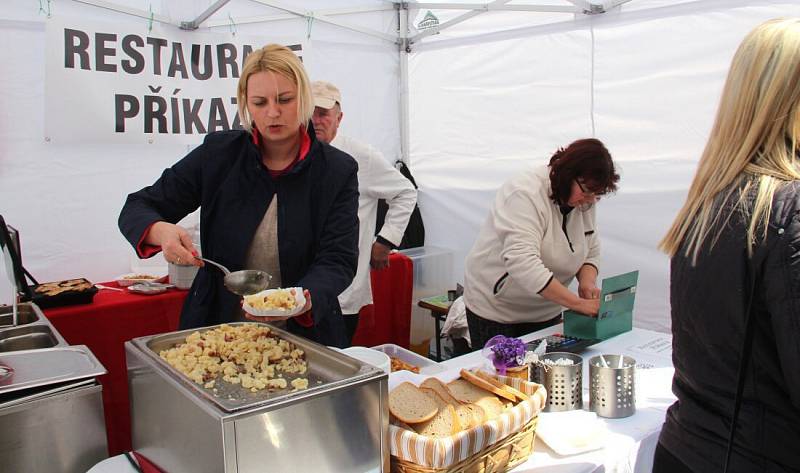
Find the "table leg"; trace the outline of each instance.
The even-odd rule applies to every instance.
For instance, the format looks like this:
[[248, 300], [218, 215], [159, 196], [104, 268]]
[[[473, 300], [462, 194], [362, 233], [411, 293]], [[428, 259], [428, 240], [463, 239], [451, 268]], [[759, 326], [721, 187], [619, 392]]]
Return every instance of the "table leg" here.
[[433, 312], [432, 314], [435, 320], [435, 328], [436, 332], [435, 334], [436, 356], [436, 362], [442, 362], [441, 353], [440, 320], [439, 316]]

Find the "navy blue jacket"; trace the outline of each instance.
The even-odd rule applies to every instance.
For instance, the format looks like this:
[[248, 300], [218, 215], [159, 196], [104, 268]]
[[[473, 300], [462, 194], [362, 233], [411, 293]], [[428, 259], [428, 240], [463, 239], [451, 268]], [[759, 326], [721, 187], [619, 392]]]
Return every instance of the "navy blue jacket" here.
[[[276, 178], [271, 177], [250, 134], [240, 129], [208, 134], [203, 143], [170, 168], [152, 185], [129, 195], [119, 217], [119, 226], [126, 239], [136, 248], [146, 230], [157, 221], [177, 222], [200, 206], [202, 255], [227, 266], [231, 271], [243, 269], [248, 248], [274, 194], [278, 194], [278, 240], [282, 287], [300, 286], [309, 290], [313, 305], [314, 327], [307, 329], [289, 319], [289, 330], [327, 345], [346, 346], [345, 328], [337, 297], [351, 283], [356, 271], [358, 252], [358, 196], [357, 163], [349, 155], [317, 140], [310, 124], [307, 129], [312, 143], [308, 154], [287, 173]], [[221, 272], [209, 264], [199, 270], [183, 308], [180, 324], [182, 329], [206, 326], [231, 321], [240, 309], [240, 298], [223, 288]]]
[[[800, 180], [785, 184], [776, 191], [772, 204], [766, 241], [758, 229], [753, 260], [747, 256], [746, 234], [750, 216], [732, 205], [740, 194], [734, 193], [728, 203], [714, 207], [716, 223], [709, 235], [720, 235], [713, 248], [706, 243], [695, 264], [685, 254], [685, 241], [671, 262], [671, 301], [674, 375], [673, 390], [679, 400], [669, 408], [660, 437], [661, 444], [694, 472], [722, 472], [737, 385], [751, 278], [755, 278], [752, 312], [755, 334], [744, 387], [730, 467], [730, 473], [799, 472], [800, 466]], [[746, 195], [748, 210], [754, 207], [755, 191]]]

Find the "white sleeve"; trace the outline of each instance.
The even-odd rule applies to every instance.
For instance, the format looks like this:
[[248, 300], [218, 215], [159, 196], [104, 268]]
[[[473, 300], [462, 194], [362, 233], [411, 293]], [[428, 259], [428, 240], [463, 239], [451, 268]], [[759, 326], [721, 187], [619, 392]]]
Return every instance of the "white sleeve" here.
[[541, 245], [547, 224], [549, 220], [545, 209], [540, 208], [541, 203], [535, 201], [536, 197], [520, 191], [516, 191], [507, 196], [499, 196], [495, 204], [495, 223], [501, 249], [501, 256], [507, 271], [516, 283], [522, 285], [528, 293], [535, 294], [544, 289], [552, 278], [553, 274], [544, 264], [541, 258]]
[[380, 152], [370, 147], [368, 154], [369, 158], [368, 181], [365, 192], [371, 197], [378, 199], [385, 199], [388, 205], [388, 209], [383, 225], [377, 234], [396, 245], [400, 244], [417, 200], [417, 191], [411, 182], [402, 175], [399, 171], [386, 161]]

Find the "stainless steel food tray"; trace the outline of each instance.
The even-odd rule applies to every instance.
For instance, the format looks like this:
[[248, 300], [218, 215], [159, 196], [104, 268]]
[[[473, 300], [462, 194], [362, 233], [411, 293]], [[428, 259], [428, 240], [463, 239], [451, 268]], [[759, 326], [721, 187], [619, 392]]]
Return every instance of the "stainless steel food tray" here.
[[73, 346], [16, 351], [0, 354], [0, 364], [10, 366], [14, 371], [12, 377], [0, 383], [0, 395], [25, 389], [34, 388], [68, 381], [95, 377], [106, 373], [105, 369], [88, 348], [82, 344]]
[[318, 395], [338, 387], [375, 377], [381, 370], [306, 339], [270, 325], [251, 322], [227, 323], [232, 327], [246, 324], [265, 325], [280, 337], [292, 343], [304, 351], [308, 365], [308, 371], [302, 375], [283, 374], [289, 384], [294, 378], [306, 378], [309, 382], [309, 389], [294, 391], [290, 383], [287, 388], [270, 392], [266, 390], [260, 390], [254, 393], [240, 386], [226, 382], [220, 376], [215, 383], [216, 392], [212, 389], [196, 383], [175, 369], [159, 356], [160, 352], [185, 342], [187, 336], [197, 331], [203, 332], [217, 328], [219, 325], [133, 339], [132, 344], [149, 358], [155, 361], [156, 365], [172, 378], [224, 411], [232, 412], [286, 402], [293, 402], [303, 398]]

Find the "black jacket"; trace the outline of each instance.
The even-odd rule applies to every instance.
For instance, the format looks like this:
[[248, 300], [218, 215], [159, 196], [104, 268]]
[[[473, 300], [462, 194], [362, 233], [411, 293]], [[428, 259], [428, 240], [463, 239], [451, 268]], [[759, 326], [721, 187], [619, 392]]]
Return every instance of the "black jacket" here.
[[[660, 439], [663, 446], [696, 472], [722, 472], [737, 382], [738, 366], [743, 342], [750, 273], [756, 277], [752, 312], [755, 318], [755, 335], [736, 432], [734, 452], [730, 472], [771, 472], [800, 471], [800, 182], [792, 182], [780, 188], [774, 197], [766, 242], [758, 238], [753, 259], [748, 260], [745, 243], [748, 217], [732, 209], [732, 205], [720, 206], [720, 220], [723, 230], [714, 248], [702, 252], [695, 266], [683, 255], [684, 247], [671, 261], [671, 293], [674, 377], [673, 390], [679, 400], [669, 408]], [[751, 208], [755, 198], [752, 191], [748, 197]]]
[[[210, 133], [202, 144], [162, 174], [154, 184], [128, 196], [119, 218], [121, 232], [135, 248], [147, 228], [156, 221], [177, 222], [200, 206], [202, 255], [226, 266], [233, 271], [242, 269], [253, 236], [274, 194], [278, 195], [278, 239], [282, 287], [299, 286], [310, 290], [313, 307], [314, 327], [306, 330], [290, 318], [289, 330], [328, 345], [345, 346], [347, 341], [337, 296], [351, 283], [356, 271], [358, 251], [358, 197], [357, 164], [349, 155], [316, 140], [310, 123], [307, 130], [312, 143], [308, 154], [287, 173], [273, 179], [261, 161], [261, 156], [249, 133], [241, 130]], [[180, 325], [182, 329], [205, 326], [231, 321], [240, 305], [240, 299], [223, 288], [221, 272], [209, 264], [199, 270], [183, 308]]]

